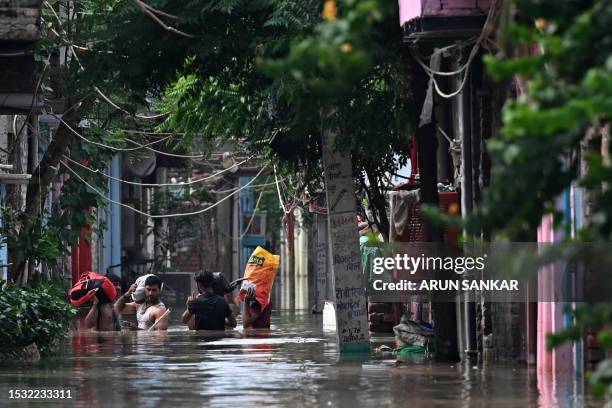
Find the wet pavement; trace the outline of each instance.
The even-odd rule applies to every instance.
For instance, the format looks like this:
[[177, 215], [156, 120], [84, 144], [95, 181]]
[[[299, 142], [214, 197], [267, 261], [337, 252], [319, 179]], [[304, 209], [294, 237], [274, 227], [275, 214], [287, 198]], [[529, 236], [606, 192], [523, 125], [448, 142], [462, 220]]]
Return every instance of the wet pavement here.
[[[519, 365], [472, 366], [435, 363], [420, 358], [400, 363], [393, 359], [376, 359], [370, 356], [339, 357], [333, 335], [322, 333], [321, 316], [297, 312], [274, 312], [271, 331], [214, 333], [190, 332], [178, 325], [172, 326], [168, 332], [78, 333], [65, 341], [57, 357], [33, 364], [3, 363], [0, 367], [0, 406], [149, 407], [188, 407], [313, 406], [358, 406], [463, 407], [567, 407], [602, 406], [598, 401], [585, 402], [580, 389], [572, 381], [555, 378], [538, 377], [535, 370]], [[10, 389], [47, 389], [70, 390], [71, 399], [57, 400], [25, 400], [9, 399]]]

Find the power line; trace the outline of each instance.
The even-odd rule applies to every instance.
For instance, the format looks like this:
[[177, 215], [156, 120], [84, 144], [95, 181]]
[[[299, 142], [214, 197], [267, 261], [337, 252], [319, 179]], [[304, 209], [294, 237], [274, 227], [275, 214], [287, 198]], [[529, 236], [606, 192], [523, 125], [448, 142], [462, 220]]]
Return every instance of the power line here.
[[[212, 193], [218, 194], [222, 194], [232, 192], [238, 189], [240, 187], [235, 187], [235, 188], [224, 190], [208, 190]], [[252, 185], [251, 187], [255, 188], [253, 189], [259, 188], [263, 188], [273, 186], [276, 184], [274, 183], [269, 183], [266, 181], [265, 183], [261, 184]]]
[[137, 145], [137, 147], [131, 148], [121, 148], [112, 146], [99, 142], [91, 140], [82, 135], [65, 122], [61, 117], [52, 113], [50, 114], [61, 122], [73, 133], [84, 141], [88, 143], [92, 144], [118, 152], [135, 151], [142, 149], [146, 149], [161, 155], [180, 158], [193, 159], [198, 159], [205, 158], [207, 155], [184, 155], [165, 152], [149, 147], [150, 146], [169, 139], [172, 135], [165, 136], [164, 138], [145, 144], [141, 144], [130, 139], [124, 138], [129, 142]]
[[269, 164], [265, 164], [259, 172], [246, 184], [234, 192], [222, 198], [214, 204], [199, 210], [184, 213], [166, 214], [159, 214], [155, 215], [144, 212], [124, 203], [112, 199], [108, 197], [85, 180], [69, 166], [65, 162], [61, 161], [59, 162], [65, 167], [76, 177], [88, 187], [105, 200], [114, 204], [116, 204], [129, 209], [137, 213], [154, 219], [173, 218], [184, 216], [191, 216], [200, 214], [210, 210], [244, 189], [250, 186], [261, 174], [265, 170]]
[[124, 138], [129, 142], [138, 145], [138, 146], [162, 155], [166, 155], [166, 156], [182, 158], [195, 159], [201, 159], [206, 157], [207, 156], [202, 154], [198, 155], [186, 155], [170, 153], [161, 151], [148, 147], [148, 145], [143, 145], [128, 138]]
[[[146, 187], [188, 186], [209, 180], [229, 171], [233, 168], [241, 165], [255, 157], [254, 155], [242, 161], [211, 175], [198, 179], [185, 182], [179, 184], [175, 183], [143, 183], [126, 180], [109, 175], [98, 169], [94, 169], [87, 166], [64, 155], [63, 157], [72, 163], [82, 168], [95, 174], [99, 174], [108, 179], [131, 185]], [[218, 191], [221, 193], [225, 191]], [[229, 191], [235, 191], [233, 189]]]
[[287, 214], [287, 211], [285, 207], [283, 199], [281, 193], [279, 184], [279, 180], [277, 174], [276, 167], [274, 164], [274, 170], [275, 182], [278, 195], [279, 201], [281, 208], [282, 209], [284, 214]]
[[[227, 172], [233, 168], [239, 166], [256, 157], [253, 155], [242, 161], [234, 164], [228, 168], [202, 178], [180, 183], [146, 183], [136, 182], [115, 177], [105, 173], [98, 169], [94, 169], [83, 164], [63, 154], [63, 158], [80, 167], [94, 174], [98, 174], [108, 179], [127, 184], [143, 187], [187, 186], [209, 180]], [[220, 194], [230, 193], [240, 188], [239, 186], [231, 189], [221, 190], [209, 190], [211, 193]], [[276, 183], [265, 183], [263, 184], [253, 185], [252, 188], [260, 188], [274, 186]], [[37, 134], [37, 138], [48, 146], [49, 141], [43, 139]], [[285, 179], [281, 177], [280, 181], [284, 181]]]
[[120, 152], [136, 151], [147, 147], [164, 141], [170, 138], [172, 135], [166, 136], [158, 140], [143, 145], [138, 143], [138, 147], [130, 148], [121, 148], [113, 146], [108, 145], [103, 143], [91, 140], [87, 138], [71, 127], [62, 117], [52, 113], [50, 115], [56, 118], [62, 123], [74, 134], [86, 142], [95, 145], [115, 151]]
[[[102, 92], [98, 86], [93, 87], [97, 93], [110, 105], [116, 109], [128, 115], [133, 116], [130, 112], [116, 104], [107, 96]], [[148, 116], [139, 114], [134, 114], [135, 117], [142, 119], [151, 120], [160, 118], [168, 115], [169, 113], [165, 112], [160, 114], [152, 115]], [[73, 48], [73, 54], [76, 58], [81, 68], [84, 69], [80, 62], [76, 56]], [[70, 47], [72, 48], [74, 47], [71, 43]]]

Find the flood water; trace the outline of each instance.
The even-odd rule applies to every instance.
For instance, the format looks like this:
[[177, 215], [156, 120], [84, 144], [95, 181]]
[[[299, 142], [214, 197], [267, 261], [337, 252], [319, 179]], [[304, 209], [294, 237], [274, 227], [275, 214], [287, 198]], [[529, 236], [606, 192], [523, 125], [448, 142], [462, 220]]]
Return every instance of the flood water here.
[[[567, 407], [600, 406], [599, 402], [586, 402], [572, 381], [538, 377], [535, 370], [519, 365], [472, 366], [435, 363], [421, 359], [399, 363], [394, 359], [377, 359], [370, 356], [339, 357], [334, 337], [323, 333], [321, 317], [304, 312], [274, 312], [271, 331], [243, 333], [241, 329], [224, 338], [222, 333], [216, 335], [190, 332], [179, 326], [172, 326], [168, 332], [79, 333], [66, 340], [56, 358], [32, 364], [3, 363], [0, 367], [0, 406], [152, 407], [188, 407], [315, 406], [347, 406], [474, 407]], [[8, 400], [10, 389], [70, 389], [72, 400]]]

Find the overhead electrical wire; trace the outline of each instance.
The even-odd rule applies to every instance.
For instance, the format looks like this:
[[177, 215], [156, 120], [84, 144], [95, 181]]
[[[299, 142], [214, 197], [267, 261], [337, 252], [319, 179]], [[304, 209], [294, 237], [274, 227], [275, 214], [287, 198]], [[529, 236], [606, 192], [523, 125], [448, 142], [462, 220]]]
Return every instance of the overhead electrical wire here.
[[155, 219], [172, 218], [187, 216], [191, 216], [201, 214], [210, 210], [236, 194], [250, 186], [263, 172], [269, 164], [265, 164], [255, 176], [247, 183], [234, 192], [222, 198], [213, 204], [205, 208], [190, 212], [169, 214], [149, 214], [124, 203], [112, 199], [107, 196], [89, 183], [68, 165], [63, 161], [59, 162], [73, 175], [98, 195], [106, 201], [124, 207], [144, 216]]
[[[92, 173], [99, 174], [108, 179], [131, 185], [143, 187], [167, 187], [188, 186], [206, 181], [214, 178], [231, 170], [235, 167], [239, 166], [254, 158], [254, 155], [225, 169], [219, 171], [215, 173], [202, 178], [196, 179], [190, 181], [177, 183], [144, 183], [131, 181], [119, 178], [109, 175], [98, 169], [94, 169], [83, 164], [64, 155], [63, 158], [67, 160], [71, 163]], [[210, 191], [218, 194], [235, 191], [238, 188], [228, 190]], [[273, 182], [267, 185], [274, 185]], [[265, 185], [257, 185], [260, 187]]]
[[284, 204], [283, 197], [282, 197], [280, 189], [278, 175], [277, 177], [276, 165], [273, 166], [274, 171], [275, 181], [277, 191], [280, 205], [282, 210], [284, 214], [287, 214], [287, 210]]
[[172, 157], [190, 159], [201, 159], [207, 157], [206, 155], [186, 155], [166, 152], [151, 148], [150, 146], [169, 139], [172, 135], [166, 136], [160, 139], [146, 144], [142, 144], [127, 138], [124, 139], [129, 142], [137, 145], [137, 147], [129, 148], [121, 148], [109, 145], [99, 142], [91, 140], [81, 134], [73, 128], [58, 115], [51, 113], [50, 115], [56, 118], [62, 123], [74, 134], [85, 142], [115, 151], [120, 152], [136, 151], [142, 149], [146, 149], [161, 155]]
[[[125, 152], [136, 151], [145, 148], [149, 148], [149, 146], [162, 142], [170, 138], [173, 135], [169, 135], [155, 141], [145, 144], [140, 144], [136, 147], [130, 148], [121, 148], [113, 146], [108, 145], [103, 143], [91, 140], [81, 134], [69, 125], [62, 117], [52, 113], [50, 115], [56, 118], [74, 134], [85, 142], [101, 147], [111, 150], [119, 152]], [[129, 141], [133, 143], [137, 143], [130, 140], [126, 138]], [[165, 154], [164, 152], [160, 152], [160, 154]]]
[[160, 151], [152, 148], [147, 145], [143, 145], [128, 138], [125, 138], [125, 140], [131, 143], [135, 144], [141, 148], [143, 148], [159, 154], [171, 157], [183, 158], [192, 159], [200, 159], [205, 158], [208, 156], [203, 154], [195, 155], [187, 155], [171, 153]]

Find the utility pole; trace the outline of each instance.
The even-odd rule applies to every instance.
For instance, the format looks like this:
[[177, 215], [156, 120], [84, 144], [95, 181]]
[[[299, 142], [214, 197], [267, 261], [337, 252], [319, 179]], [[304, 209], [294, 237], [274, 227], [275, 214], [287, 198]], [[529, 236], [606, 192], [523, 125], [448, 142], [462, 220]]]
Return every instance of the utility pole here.
[[[418, 159], [421, 185], [420, 189], [421, 203], [438, 207], [439, 201], [437, 186], [438, 181], [437, 174], [437, 143], [435, 121], [435, 116], [428, 123], [418, 126], [415, 131], [418, 147]], [[436, 359], [446, 361], [459, 361], [457, 341], [457, 320], [455, 303], [440, 301], [434, 293], [432, 300], [433, 317], [435, 322], [435, 335]], [[426, 100], [428, 77], [420, 67], [415, 67], [412, 80], [414, 96], [414, 100], [419, 104]], [[442, 230], [437, 226], [426, 220], [427, 242], [443, 242]], [[435, 270], [435, 279], [446, 280], [452, 278], [452, 272], [441, 270]], [[420, 122], [420, 117], [417, 112], [416, 123]]]
[[329, 242], [333, 279], [333, 294], [335, 298], [336, 329], [338, 338], [339, 348], [341, 353], [370, 351], [369, 332], [367, 317], [367, 309], [363, 275], [361, 269], [361, 259], [359, 245], [359, 237], [356, 217], [355, 188], [352, 176], [352, 166], [350, 154], [338, 151], [334, 151], [336, 134], [335, 130], [325, 127], [323, 133], [323, 162], [328, 211]]

